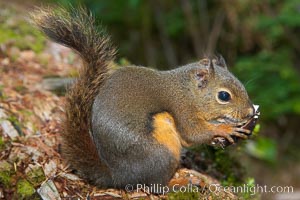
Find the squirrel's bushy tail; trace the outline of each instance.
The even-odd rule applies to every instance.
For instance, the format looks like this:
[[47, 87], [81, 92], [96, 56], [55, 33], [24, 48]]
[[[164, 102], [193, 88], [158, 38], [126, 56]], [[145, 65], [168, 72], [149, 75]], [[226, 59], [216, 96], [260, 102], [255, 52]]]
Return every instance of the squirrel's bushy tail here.
[[98, 32], [91, 14], [82, 8], [78, 10], [58, 8], [58, 9], [43, 8], [38, 10], [32, 14], [34, 24], [51, 39], [56, 42], [71, 48], [77, 51], [84, 62], [84, 66], [82, 67], [77, 80], [72, 87], [67, 90], [66, 99], [66, 118], [64, 131], [62, 135], [63, 145], [62, 147], [63, 155], [69, 162], [80, 174], [86, 178], [91, 179], [96, 176], [96, 171], [105, 170], [103, 166], [100, 162], [99, 156], [89, 133], [91, 120], [91, 110], [94, 99], [98, 92], [101, 85], [107, 76], [108, 68], [109, 64], [114, 60], [115, 50], [111, 45], [109, 39], [103, 32]]

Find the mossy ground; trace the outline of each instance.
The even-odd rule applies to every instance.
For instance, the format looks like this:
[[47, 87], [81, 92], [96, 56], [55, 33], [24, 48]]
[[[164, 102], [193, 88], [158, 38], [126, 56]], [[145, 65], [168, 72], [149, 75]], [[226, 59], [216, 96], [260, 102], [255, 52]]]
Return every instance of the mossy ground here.
[[[45, 38], [41, 33], [36, 30], [29, 24], [29, 20], [23, 19], [25, 18], [16, 17], [16, 11], [10, 8], [7, 8], [7, 6], [3, 6], [3, 9], [1, 10], [0, 19], [0, 36], [1, 34], [0, 40], [0, 44], [8, 44], [13, 45], [21, 50], [31, 49], [37, 53], [42, 51], [44, 49], [45, 45]], [[0, 3], [0, 7], [1, 5], [4, 3]], [[13, 60], [17, 58], [12, 58]]]
[[0, 161], [0, 184], [4, 186], [3, 187], [7, 188], [11, 187], [12, 183], [12, 176], [16, 173], [14, 173], [12, 165], [6, 161]]

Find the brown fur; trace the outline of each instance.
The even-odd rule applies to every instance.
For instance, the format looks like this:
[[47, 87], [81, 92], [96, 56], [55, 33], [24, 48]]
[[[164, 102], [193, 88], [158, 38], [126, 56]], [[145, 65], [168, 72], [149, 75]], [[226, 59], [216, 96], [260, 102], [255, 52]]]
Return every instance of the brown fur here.
[[[75, 84], [67, 91], [66, 118], [64, 131], [62, 135], [63, 143], [63, 155], [70, 164], [83, 177], [101, 187], [112, 187], [123, 188], [127, 183], [135, 186], [140, 183], [149, 185], [154, 184], [166, 185], [175, 172], [179, 164], [179, 157], [182, 146], [210, 143], [217, 136], [221, 136], [232, 142], [231, 136], [245, 138], [248, 133], [236, 126], [252, 117], [254, 113], [252, 104], [243, 85], [228, 71], [223, 58], [206, 59], [168, 71], [159, 71], [138, 66], [123, 67], [110, 73], [109, 63], [114, 59], [115, 50], [111, 46], [109, 40], [103, 32], [97, 32], [92, 16], [83, 9], [78, 11], [59, 9], [54, 10], [46, 9], [37, 10], [32, 16], [34, 23], [50, 38], [54, 41], [74, 49], [79, 53], [84, 61], [84, 65]], [[232, 95], [230, 101], [223, 104], [217, 97], [220, 90], [229, 91]]]
[[81, 166], [88, 166], [92, 164], [94, 169], [98, 169], [106, 170], [100, 163], [99, 157], [89, 133], [90, 128], [91, 110], [94, 99], [102, 83], [108, 77], [107, 73], [109, 69], [108, 65], [114, 59], [115, 50], [110, 44], [108, 37], [103, 33], [98, 33], [94, 24], [94, 18], [88, 12], [83, 9], [77, 11], [73, 10], [68, 11], [64, 9], [58, 8], [56, 10], [44, 8], [37, 10], [31, 15], [34, 22], [38, 28], [54, 41], [69, 47], [77, 51], [84, 61], [84, 64], [74, 85], [67, 90], [66, 99], [66, 118], [64, 130], [62, 134], [63, 147], [63, 155], [75, 169], [80, 169], [78, 172], [88, 179], [95, 173], [92, 170]]

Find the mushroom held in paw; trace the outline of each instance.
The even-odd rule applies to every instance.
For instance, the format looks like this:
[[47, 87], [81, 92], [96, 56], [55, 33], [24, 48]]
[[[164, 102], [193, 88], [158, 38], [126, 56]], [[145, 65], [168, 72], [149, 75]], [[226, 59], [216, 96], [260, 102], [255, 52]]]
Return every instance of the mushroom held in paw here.
[[249, 130], [250, 130], [252, 134], [252, 130], [253, 131], [257, 121], [260, 115], [259, 109], [259, 105], [254, 105], [255, 113], [253, 116], [245, 125], [241, 126], [241, 128]]

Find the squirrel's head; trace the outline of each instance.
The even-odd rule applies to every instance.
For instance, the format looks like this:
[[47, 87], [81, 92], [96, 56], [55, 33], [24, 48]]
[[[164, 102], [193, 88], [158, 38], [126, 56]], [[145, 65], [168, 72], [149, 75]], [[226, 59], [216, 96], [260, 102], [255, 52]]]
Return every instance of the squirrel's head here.
[[221, 55], [219, 58], [209, 59], [204, 59], [190, 65], [189, 70], [190, 86], [192, 94], [192, 104], [196, 106], [195, 109], [201, 113], [201, 117], [205, 120], [214, 123], [226, 123], [235, 124], [244, 122], [250, 119], [255, 114], [253, 105], [242, 83], [228, 71], [225, 61]]

